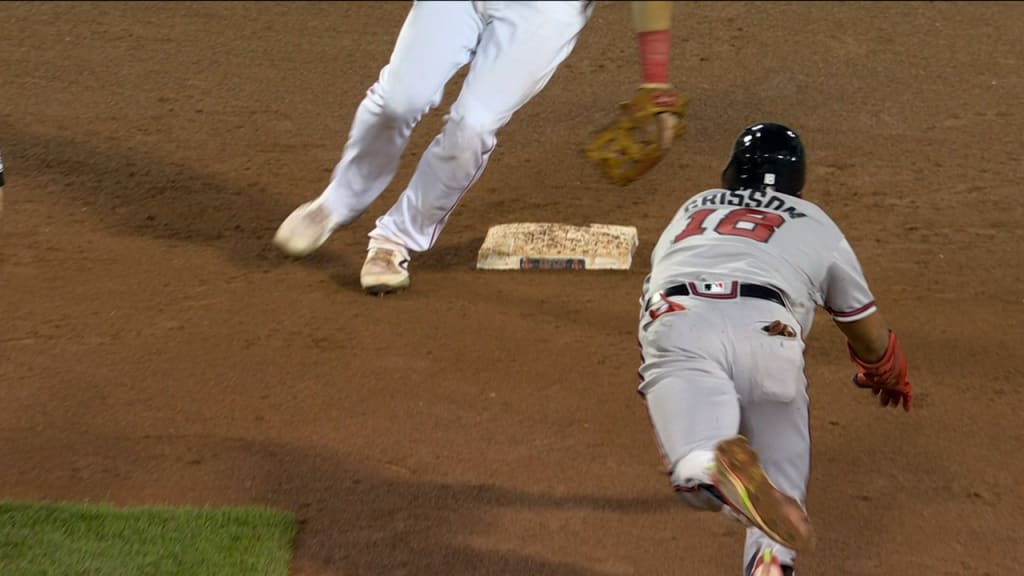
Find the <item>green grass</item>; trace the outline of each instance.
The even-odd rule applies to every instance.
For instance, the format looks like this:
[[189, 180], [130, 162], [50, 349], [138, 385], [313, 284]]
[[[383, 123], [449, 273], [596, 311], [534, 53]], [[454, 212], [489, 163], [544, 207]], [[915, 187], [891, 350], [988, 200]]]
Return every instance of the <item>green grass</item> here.
[[22, 503], [0, 502], [0, 575], [13, 576], [286, 576], [295, 532], [294, 518], [289, 514], [261, 508], [198, 509], [146, 507], [120, 508], [104, 505], [61, 503]]

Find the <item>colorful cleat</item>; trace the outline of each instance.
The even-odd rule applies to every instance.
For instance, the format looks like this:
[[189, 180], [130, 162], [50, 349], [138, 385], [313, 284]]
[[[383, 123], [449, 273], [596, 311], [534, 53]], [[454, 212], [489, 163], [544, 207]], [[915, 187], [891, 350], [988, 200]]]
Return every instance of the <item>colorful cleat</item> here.
[[760, 465], [758, 456], [744, 436], [737, 436], [721, 443], [716, 447], [715, 454], [716, 469], [713, 478], [714, 485], [724, 502], [734, 511], [773, 540], [798, 552], [805, 551], [813, 545], [814, 533], [807, 514], [798, 501], [784, 494], [768, 479]]
[[789, 566], [783, 566], [770, 548], [765, 550], [751, 559], [752, 566], [748, 572], [748, 576], [794, 576], [793, 568]]

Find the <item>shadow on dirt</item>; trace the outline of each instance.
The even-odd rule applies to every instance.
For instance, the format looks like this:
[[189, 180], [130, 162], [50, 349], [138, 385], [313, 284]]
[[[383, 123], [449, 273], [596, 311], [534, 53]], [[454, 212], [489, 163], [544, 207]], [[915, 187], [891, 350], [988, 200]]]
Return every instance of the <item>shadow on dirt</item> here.
[[[326, 450], [263, 440], [196, 435], [80, 436], [44, 439], [40, 436], [12, 451], [10, 472], [21, 471], [22, 485], [33, 485], [38, 492], [17, 498], [59, 498], [65, 500], [107, 501], [116, 505], [262, 505], [293, 512], [299, 523], [292, 574], [371, 574], [536, 575], [585, 576], [599, 573], [594, 570], [503, 551], [485, 551], [465, 543], [496, 530], [487, 514], [506, 507], [540, 512], [579, 510], [631, 513], [665, 511], [672, 499], [594, 497], [582, 495], [552, 496], [525, 493], [485, 484], [460, 484], [418, 480], [414, 472], [386, 462], [347, 458]], [[41, 464], [32, 454], [56, 448], [69, 455], [62, 464], [51, 460]], [[74, 493], [48, 494], [50, 483], [65, 485], [72, 475], [78, 488]]]
[[80, 212], [85, 212], [115, 233], [126, 230], [133, 234], [157, 239], [200, 244], [217, 248], [234, 262], [248, 268], [268, 268], [286, 261], [272, 246], [270, 241], [277, 226], [293, 207], [289, 202], [270, 193], [265, 187], [253, 183], [259, 178], [252, 174], [240, 174], [237, 180], [199, 170], [187, 163], [161, 158], [146, 150], [128, 145], [110, 146], [86, 142], [66, 135], [44, 135], [2, 125], [7, 176], [13, 196], [19, 180], [38, 177], [59, 185], [32, 192], [37, 200], [58, 203], [70, 202]]
[[[270, 268], [290, 261], [272, 246], [271, 239], [277, 227], [295, 206], [294, 202], [274, 194], [265, 187], [247, 182], [257, 178], [242, 172], [237, 180], [200, 170], [184, 162], [163, 159], [139, 147], [99, 145], [62, 135], [43, 135], [5, 125], [2, 131], [5, 139], [9, 181], [16, 182], [20, 177], [37, 176], [61, 183], [56, 194], [37, 196], [59, 202], [71, 202], [81, 211], [89, 212], [102, 226], [156, 239], [200, 244], [220, 249], [234, 262], [249, 268]], [[323, 250], [299, 261], [304, 265], [331, 272], [339, 284], [358, 286], [358, 274], [364, 254], [366, 237], [377, 211], [387, 210], [387, 205], [382, 201], [351, 226], [339, 230]], [[441, 241], [429, 251], [415, 255], [415, 266], [421, 270], [461, 269], [472, 270], [482, 237], [464, 240]]]

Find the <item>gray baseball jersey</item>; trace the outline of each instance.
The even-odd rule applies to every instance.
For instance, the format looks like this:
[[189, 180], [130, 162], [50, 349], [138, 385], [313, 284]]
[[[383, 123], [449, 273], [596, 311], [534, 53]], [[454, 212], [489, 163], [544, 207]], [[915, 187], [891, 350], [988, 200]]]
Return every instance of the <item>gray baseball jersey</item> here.
[[[812, 325], [816, 306], [825, 307], [836, 321], [855, 321], [875, 312], [874, 300], [855, 254], [837, 225], [818, 206], [798, 198], [774, 192], [711, 189], [694, 196], [680, 208], [653, 249], [651, 272], [644, 281], [638, 337], [642, 353], [640, 388], [673, 486], [683, 500], [694, 507], [715, 509], [716, 503], [699, 487], [708, 484], [716, 444], [739, 433], [745, 435], [759, 454], [765, 472], [781, 491], [803, 503], [810, 467], [809, 407], [804, 370], [804, 340]], [[770, 546], [782, 563], [791, 564], [796, 555], [755, 528], [748, 528], [744, 559]], [[775, 321], [793, 327], [793, 332], [774, 336], [763, 329]], [[752, 283], [762, 298], [748, 297]]]
[[857, 258], [842, 232], [825, 212], [812, 203], [789, 195], [763, 191], [710, 189], [693, 197], [681, 207], [659, 240], [652, 254], [652, 271], [645, 288], [645, 298], [685, 280], [716, 280], [724, 278], [770, 286], [782, 292], [806, 337], [810, 331], [816, 306], [825, 307], [836, 321], [855, 321], [875, 312], [874, 299]]

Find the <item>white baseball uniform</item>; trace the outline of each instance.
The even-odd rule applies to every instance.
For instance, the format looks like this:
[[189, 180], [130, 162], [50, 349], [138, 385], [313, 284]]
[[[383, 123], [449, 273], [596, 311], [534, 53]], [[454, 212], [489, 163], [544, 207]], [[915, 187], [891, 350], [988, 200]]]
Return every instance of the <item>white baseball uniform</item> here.
[[391, 58], [357, 109], [344, 151], [322, 196], [338, 226], [355, 221], [390, 183], [413, 129], [425, 113], [440, 103], [445, 85], [460, 68], [471, 62], [469, 71], [441, 131], [421, 157], [412, 179], [394, 206], [378, 220], [370, 236], [399, 243], [410, 250], [424, 251], [433, 245], [459, 200], [480, 176], [496, 143], [496, 132], [510, 120], [513, 114], [543, 89], [561, 62], [570, 54], [592, 11], [592, 3], [580, 1], [494, 1], [414, 2], [398, 36]]
[[[694, 498], [690, 490], [706, 481], [715, 444], [741, 433], [758, 453], [768, 478], [784, 493], [804, 503], [810, 463], [808, 401], [804, 371], [804, 340], [810, 331], [816, 305], [826, 308], [837, 322], [858, 320], [875, 312], [874, 300], [858, 261], [840, 229], [820, 208], [805, 200], [776, 192], [712, 189], [692, 197], [680, 208], [652, 251], [652, 270], [644, 282], [639, 334], [642, 356], [640, 392], [643, 396], [674, 486], [689, 504], [706, 508], [710, 500]], [[769, 546], [784, 564], [792, 564], [795, 553], [772, 541], [753, 527], [748, 530], [744, 559]], [[793, 328], [792, 336], [770, 335], [762, 329], [776, 319]]]

